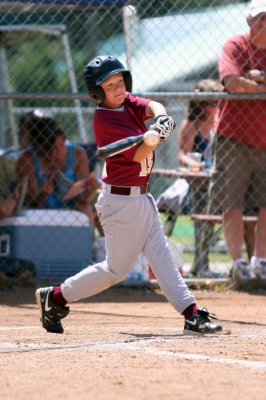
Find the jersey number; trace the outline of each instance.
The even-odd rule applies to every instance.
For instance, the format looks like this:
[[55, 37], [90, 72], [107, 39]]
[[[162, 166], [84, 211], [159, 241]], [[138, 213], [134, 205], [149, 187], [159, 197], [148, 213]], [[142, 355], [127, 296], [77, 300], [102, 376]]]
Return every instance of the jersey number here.
[[146, 159], [141, 162], [141, 170], [139, 176], [142, 177], [149, 175], [151, 172], [151, 171], [153, 164], [153, 154], [151, 153]]

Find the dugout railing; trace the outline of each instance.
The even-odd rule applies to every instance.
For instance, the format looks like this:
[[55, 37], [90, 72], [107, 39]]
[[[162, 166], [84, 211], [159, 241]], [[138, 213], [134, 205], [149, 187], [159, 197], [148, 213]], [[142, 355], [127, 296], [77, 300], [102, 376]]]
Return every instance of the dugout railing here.
[[[51, 229], [62, 230], [58, 237], [49, 244], [49, 251], [53, 254], [53, 245], [58, 252], [48, 262], [42, 261], [45, 266], [40, 272], [45, 276], [58, 276], [51, 273], [51, 269], [59, 270], [64, 276], [78, 268], [77, 264], [89, 263], [93, 261], [93, 247], [95, 236], [88, 226], [87, 236], [91, 236], [87, 249], [90, 254], [86, 253], [82, 260], [78, 258], [68, 264], [64, 258], [64, 247], [69, 248], [68, 242], [58, 244], [59, 237], [67, 236], [73, 234], [76, 238], [77, 222], [71, 230], [74, 215], [65, 215], [65, 222], [63, 214], [59, 222], [56, 218], [56, 214], [43, 210], [40, 214], [28, 212], [22, 209], [20, 214], [28, 230], [33, 217], [33, 231], [38, 225], [36, 239], [30, 235], [34, 248], [38, 250], [43, 244], [42, 257], [46, 254], [46, 240], [41, 240], [40, 232]], [[193, 234], [193, 224], [196, 216], [191, 217], [191, 211], [183, 215], [182, 210], [174, 222], [173, 231], [169, 239], [173, 247], [180, 267], [182, 267], [186, 276], [189, 271], [189, 265], [191, 265], [195, 246]], [[177, 128], [167, 142], [158, 148], [155, 168], [165, 172], [165, 176], [151, 176], [152, 192], [156, 199], [176, 179], [176, 175], [169, 173], [178, 169], [177, 154]], [[139, 93], [144, 96], [161, 101], [173, 110], [180, 107], [176, 120], [178, 126], [178, 120], [184, 112], [187, 100], [198, 99], [204, 100], [208, 99], [227, 98], [233, 101], [240, 98], [244, 101], [248, 99], [265, 99], [266, 95], [228, 94], [224, 93], [220, 94], [207, 93], [203, 95], [198, 93], [186, 92], [182, 93]], [[39, 93], [0, 93], [1, 102], [10, 99], [22, 99], [26, 102], [30, 100], [37, 104], [37, 108], [41, 108], [42, 102], [47, 100], [63, 102], [75, 98], [88, 103], [88, 109], [85, 105], [82, 109], [85, 113], [92, 113], [94, 108], [86, 93], [53, 93], [49, 94]], [[224, 277], [229, 276], [229, 260], [225, 243], [222, 249], [215, 245], [210, 249], [211, 257], [211, 268]], [[7, 231], [19, 230], [23, 238], [28, 237], [28, 233], [24, 233], [20, 225], [14, 228], [14, 220], [2, 221], [0, 229], [2, 256], [6, 257], [12, 250], [12, 244], [7, 237]], [[153, 275], [147, 274], [149, 266], [145, 265], [145, 261], [141, 259], [132, 277], [140, 283], [145, 273], [145, 282]], [[29, 256], [30, 243], [24, 240], [21, 245], [21, 239], [16, 238], [19, 242], [19, 257], [23, 259], [30, 257], [29, 261], [36, 262], [36, 258]], [[205, 213], [203, 223], [212, 223], [212, 214], [209, 218]], [[103, 163], [99, 162], [97, 166], [97, 172], [100, 176]], [[164, 223], [167, 210], [163, 210], [162, 217]], [[81, 216], [83, 227], [80, 231], [84, 231], [85, 220]], [[222, 241], [222, 231], [220, 230], [219, 235]], [[29, 248], [24, 254], [25, 246]], [[222, 222], [218, 216], [218, 223]], [[60, 260], [60, 251], [62, 255], [62, 260]], [[82, 255], [82, 250], [77, 252]], [[168, 151], [168, 157], [164, 156]], [[59, 271], [58, 277], [62, 276]], [[64, 230], [68, 231], [66, 236]], [[50, 222], [47, 224], [47, 217]]]
[[[1, 64], [5, 73], [0, 73], [0, 147], [2, 151], [19, 152], [17, 137], [19, 119], [23, 113], [38, 109], [51, 116], [63, 127], [70, 142], [85, 145], [93, 142], [92, 118], [94, 106], [86, 94], [82, 74], [83, 69], [89, 59], [100, 53], [112, 53], [132, 70], [135, 93], [165, 103], [168, 111], [176, 120], [177, 128], [165, 144], [156, 150], [156, 168], [167, 170], [176, 170], [179, 166], [177, 158], [177, 134], [180, 124], [186, 113], [187, 104], [191, 99], [207, 101], [222, 99], [235, 100], [241, 98], [244, 102], [249, 99], [265, 99], [265, 95], [239, 95], [223, 93], [197, 93], [193, 91], [195, 83], [200, 79], [212, 78], [218, 79], [217, 62], [223, 44], [228, 37], [248, 29], [246, 18], [248, 7], [248, 1], [208, 0], [169, 0], [161, 2], [142, 0], [129, 2], [121, 0], [78, 0], [12, 1], [0, 1], [0, 44]], [[176, 253], [182, 254], [185, 273], [192, 262], [195, 248], [193, 225], [188, 204], [187, 208], [182, 210], [173, 226], [173, 232], [169, 240], [178, 248]], [[211, 266], [219, 271], [228, 273], [230, 262], [222, 232], [219, 240], [211, 250]], [[175, 177], [159, 177], [151, 176], [152, 192], [156, 199], [175, 181]], [[22, 34], [14, 36], [12, 30], [27, 29], [27, 25], [41, 30], [46, 26], [52, 27], [47, 35], [31, 36], [26, 44]], [[59, 38], [67, 37], [67, 46], [63, 47], [62, 43], [51, 34], [55, 26], [60, 26]], [[8, 247], [5, 237], [2, 243], [4, 253]], [[101, 173], [102, 164], [98, 163], [97, 172]], [[43, 218], [47, 223], [48, 213]], [[161, 214], [165, 223], [165, 213]], [[7, 34], [10, 29], [9, 40]]]

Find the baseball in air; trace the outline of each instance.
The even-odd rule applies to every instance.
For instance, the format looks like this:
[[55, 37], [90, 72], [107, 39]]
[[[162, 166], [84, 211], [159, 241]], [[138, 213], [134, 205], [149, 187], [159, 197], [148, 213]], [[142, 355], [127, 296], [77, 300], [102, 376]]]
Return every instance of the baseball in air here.
[[143, 139], [144, 143], [148, 146], [156, 146], [160, 141], [160, 137], [158, 132], [154, 130], [149, 130], [144, 134], [144, 138]]

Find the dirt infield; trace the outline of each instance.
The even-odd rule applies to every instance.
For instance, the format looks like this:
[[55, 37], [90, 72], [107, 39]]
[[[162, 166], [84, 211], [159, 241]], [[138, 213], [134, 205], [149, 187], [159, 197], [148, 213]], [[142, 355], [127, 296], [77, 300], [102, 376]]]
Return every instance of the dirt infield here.
[[48, 334], [40, 326], [38, 320], [39, 316], [34, 297], [34, 287], [0, 292], [0, 398], [7, 400], [46, 399], [81, 400], [85, 399], [102, 400], [131, 400], [222, 399], [264, 399], [266, 391], [266, 332], [265, 293], [250, 294], [233, 291], [194, 291], [200, 307], [207, 306], [218, 313], [224, 328], [223, 334], [217, 337], [207, 337], [195, 338], [182, 335], [183, 320], [166, 301], [159, 290], [153, 291], [124, 288], [113, 288], [86, 301], [71, 305], [71, 314], [64, 322], [66, 332], [62, 335]]

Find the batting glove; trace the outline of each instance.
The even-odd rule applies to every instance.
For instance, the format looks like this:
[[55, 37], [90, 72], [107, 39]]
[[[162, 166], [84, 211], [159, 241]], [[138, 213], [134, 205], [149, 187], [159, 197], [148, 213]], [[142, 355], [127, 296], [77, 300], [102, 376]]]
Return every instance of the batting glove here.
[[154, 129], [159, 132], [160, 138], [160, 143], [161, 143], [167, 139], [175, 127], [176, 126], [175, 122], [172, 117], [171, 117], [166, 114], [158, 114], [158, 115], [154, 117], [155, 124], [149, 128]]
[[164, 127], [165, 131], [166, 132], [170, 134], [174, 129], [176, 125], [175, 122], [172, 117], [167, 115], [168, 114], [158, 114], [158, 115], [154, 117], [155, 124], [160, 126], [163, 127]]

